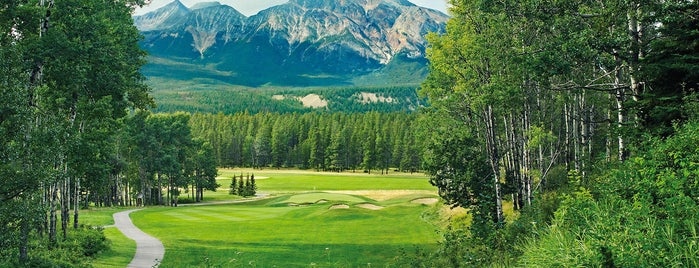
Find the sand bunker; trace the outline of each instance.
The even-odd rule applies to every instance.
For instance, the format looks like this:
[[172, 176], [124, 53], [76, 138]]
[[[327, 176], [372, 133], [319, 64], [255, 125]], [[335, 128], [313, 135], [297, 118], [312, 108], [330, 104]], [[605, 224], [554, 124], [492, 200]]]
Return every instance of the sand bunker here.
[[363, 204], [358, 204], [355, 206], [362, 208], [372, 210], [379, 210], [384, 208], [384, 207], [368, 203], [361, 203]]
[[349, 205], [343, 204], [337, 204], [339, 205], [334, 205], [329, 208], [330, 209], [348, 209], [349, 207]]
[[324, 191], [330, 193], [335, 193], [353, 195], [364, 196], [376, 201], [383, 201], [400, 197], [402, 196], [419, 194], [422, 195], [429, 195], [433, 194], [437, 195], [435, 191], [423, 190], [347, 190], [343, 191]]
[[411, 201], [411, 203], [423, 204], [428, 205], [434, 204], [438, 202], [438, 199], [436, 198], [419, 198], [421, 199], [416, 199]]

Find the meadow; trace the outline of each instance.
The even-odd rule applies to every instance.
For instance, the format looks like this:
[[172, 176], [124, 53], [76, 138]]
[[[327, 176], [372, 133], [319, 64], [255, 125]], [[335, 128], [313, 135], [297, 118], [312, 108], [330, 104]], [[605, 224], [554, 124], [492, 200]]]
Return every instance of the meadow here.
[[[403, 252], [413, 252], [416, 248], [431, 249], [437, 246], [439, 228], [433, 215], [439, 210], [438, 205], [426, 204], [436, 201], [436, 192], [424, 175], [398, 173], [386, 175], [358, 173], [328, 173], [294, 170], [246, 170], [220, 169], [217, 182], [223, 186], [216, 192], [205, 192], [205, 201], [209, 205], [185, 205], [178, 207], [154, 207], [132, 213], [131, 218], [138, 227], [161, 240], [167, 251], [160, 267], [390, 267]], [[240, 198], [228, 195], [227, 190], [231, 176], [242, 174], [255, 174], [258, 192], [264, 197], [238, 203]], [[104, 217], [111, 212], [96, 210], [83, 213], [88, 220], [104, 225], [112, 224]], [[96, 260], [95, 267], [119, 267], [112, 252]], [[108, 228], [105, 233], [114, 243], [128, 247], [120, 236]]]

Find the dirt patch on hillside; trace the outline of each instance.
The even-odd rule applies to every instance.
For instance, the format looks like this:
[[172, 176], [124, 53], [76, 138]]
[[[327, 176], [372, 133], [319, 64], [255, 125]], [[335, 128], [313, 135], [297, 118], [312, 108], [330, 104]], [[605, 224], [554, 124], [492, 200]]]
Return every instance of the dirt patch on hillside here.
[[334, 205], [329, 208], [330, 209], [348, 209], [349, 207], [349, 205], [343, 204], [336, 204], [338, 205]]
[[372, 210], [379, 210], [385, 208], [382, 206], [380, 206], [368, 203], [361, 203], [363, 204], [358, 204], [355, 206], [362, 208]]
[[379, 102], [384, 103], [393, 103], [394, 99], [390, 97], [387, 98], [383, 96], [380, 96], [375, 93], [361, 92], [358, 97], [359, 97], [361, 103], [365, 104], [370, 103], [375, 103]]
[[423, 204], [428, 205], [434, 204], [438, 202], [438, 199], [436, 198], [419, 198], [421, 199], [416, 199], [411, 201], [411, 203]]
[[327, 101], [322, 99], [319, 95], [315, 94], [310, 94], [302, 98], [300, 96], [299, 99], [303, 104], [304, 107], [317, 108], [322, 108], [327, 107], [328, 103]]
[[423, 190], [348, 190], [344, 191], [326, 191], [324, 192], [352, 195], [362, 196], [378, 201], [383, 201], [400, 197], [410, 195], [436, 195], [435, 191]]

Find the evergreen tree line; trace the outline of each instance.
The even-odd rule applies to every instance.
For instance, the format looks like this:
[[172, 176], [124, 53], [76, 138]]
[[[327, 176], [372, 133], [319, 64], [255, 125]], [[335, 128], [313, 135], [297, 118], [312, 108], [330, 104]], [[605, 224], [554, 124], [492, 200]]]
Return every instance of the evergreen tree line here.
[[361, 114], [329, 113], [282, 114], [274, 113], [260, 113], [252, 115], [247, 113], [237, 113], [232, 115], [216, 114], [194, 114], [191, 118], [192, 134], [207, 141], [212, 145], [216, 159], [221, 166], [236, 167], [273, 168], [292, 167], [329, 171], [362, 170], [368, 172], [374, 171], [387, 172], [392, 168], [410, 172], [420, 170], [423, 141], [418, 138], [419, 128], [414, 114], [369, 112]]
[[232, 179], [229, 190], [229, 195], [236, 195], [244, 197], [255, 196], [257, 189], [254, 174], [244, 177], [242, 173], [239, 177], [233, 176]]
[[[155, 85], [154, 96], [158, 101], [158, 107], [152, 111], [168, 113], [182, 111], [193, 113], [216, 113], [233, 114], [246, 111], [252, 114], [264, 112], [273, 113], [303, 113], [323, 111], [351, 113], [382, 112], [412, 112], [426, 104], [424, 100], [418, 97], [415, 86], [389, 87], [348, 87], [281, 89], [234, 88], [222, 87], [206, 88], [190, 90], [185, 89], [176, 91], [169, 90], [171, 84]], [[328, 102], [328, 107], [314, 108], [304, 107], [302, 102], [296, 98], [302, 98], [310, 94], [316, 94]], [[375, 94], [391, 101], [367, 102], [360, 97], [362, 92]], [[275, 96], [283, 96], [284, 98], [275, 98]], [[188, 101], [182, 101], [184, 97]]]
[[[695, 160], [697, 139], [697, 90], [699, 86], [699, 36], [697, 32], [699, 5], [696, 1], [485, 1], [452, 0], [452, 15], [444, 35], [429, 34], [430, 73], [420, 89], [431, 104], [425, 114], [429, 136], [425, 152], [425, 169], [447, 204], [468, 208], [473, 217], [468, 228], [454, 228], [446, 233], [444, 246], [433, 257], [419, 260], [428, 267], [459, 267], [521, 266], [526, 267], [697, 267], [696, 226], [699, 203]], [[510, 205], [515, 212], [505, 213]]]

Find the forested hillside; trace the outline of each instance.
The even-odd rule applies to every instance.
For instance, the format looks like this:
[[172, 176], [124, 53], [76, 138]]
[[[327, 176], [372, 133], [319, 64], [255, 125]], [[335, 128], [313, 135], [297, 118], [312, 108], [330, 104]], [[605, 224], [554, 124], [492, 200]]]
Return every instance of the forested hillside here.
[[157, 84], [152, 94], [158, 104], [154, 112], [173, 112], [182, 111], [194, 113], [217, 113], [232, 114], [243, 112], [254, 114], [261, 112], [276, 113], [304, 113], [318, 111], [353, 113], [375, 112], [414, 112], [420, 107], [426, 105], [426, 100], [417, 96], [417, 85], [409, 86], [361, 87], [295, 88], [249, 88], [209, 84], [199, 81], [191, 81], [175, 84]]
[[430, 73], [420, 92], [428, 97], [432, 107], [426, 112], [434, 134], [426, 146], [425, 168], [447, 203], [469, 209], [472, 219], [453, 222], [442, 249], [435, 253], [407, 257], [407, 262], [432, 267], [698, 267], [699, 263], [697, 227], [699, 206], [697, 112], [699, 80], [699, 2], [690, 1], [476, 1], [452, 0], [452, 19], [448, 22], [446, 35], [429, 35]]
[[293, 113], [282, 114], [274, 113], [238, 113], [233, 115], [215, 114], [194, 114], [191, 119], [192, 134], [205, 140], [212, 145], [215, 156], [220, 166], [267, 168], [293, 167], [329, 171], [357, 170], [361, 171], [386, 173], [395, 169], [408, 172], [417, 172], [421, 166], [421, 157], [423, 141], [415, 115], [403, 113], [372, 113], [307, 113], [303, 114]]

